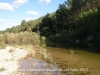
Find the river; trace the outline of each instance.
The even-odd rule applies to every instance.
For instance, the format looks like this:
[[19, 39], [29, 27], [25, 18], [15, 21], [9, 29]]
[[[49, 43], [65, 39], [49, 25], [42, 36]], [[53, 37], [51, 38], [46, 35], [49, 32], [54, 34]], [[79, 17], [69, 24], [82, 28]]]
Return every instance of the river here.
[[70, 75], [74, 75], [72, 74], [77, 75], [100, 75], [100, 54], [95, 53], [86, 51], [79, 50], [73, 49], [67, 49], [57, 48], [51, 47], [47, 47], [47, 50], [51, 53], [52, 53], [53, 60], [54, 59], [58, 61], [56, 62], [63, 64], [67, 66], [67, 68], [71, 69], [70, 70], [70, 73], [73, 73]]
[[[59, 47], [53, 44], [53, 47], [50, 46], [52, 45], [45, 47], [44, 47], [46, 52], [45, 55], [43, 51], [42, 51], [43, 53], [38, 53], [39, 51], [37, 53], [36, 57], [32, 58], [31, 56], [31, 58], [23, 59], [20, 60], [20, 70], [24, 70], [24, 73], [28, 75], [100, 75], [100, 53], [97, 53], [98, 50], [97, 50], [94, 52], [93, 53], [94, 47], [93, 49], [91, 48], [85, 48], [87, 47], [83, 48], [77, 47], [77, 48], [69, 46], [64, 47], [60, 45], [59, 46]], [[47, 54], [50, 54], [50, 59], [49, 57]], [[47, 59], [48, 57], [49, 59]]]

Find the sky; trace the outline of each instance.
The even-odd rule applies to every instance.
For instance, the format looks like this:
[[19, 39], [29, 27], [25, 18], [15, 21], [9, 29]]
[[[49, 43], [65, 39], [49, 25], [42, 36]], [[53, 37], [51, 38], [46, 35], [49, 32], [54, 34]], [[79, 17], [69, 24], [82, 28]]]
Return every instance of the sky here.
[[22, 20], [27, 20], [25, 21], [34, 20], [38, 18], [47, 14], [47, 13], [51, 13], [56, 11], [58, 9], [59, 5], [60, 4], [65, 3], [63, 2], [67, 0], [0, 0], [0, 30], [5, 30], [7, 28], [11, 28], [12, 26], [16, 26], [21, 24]]

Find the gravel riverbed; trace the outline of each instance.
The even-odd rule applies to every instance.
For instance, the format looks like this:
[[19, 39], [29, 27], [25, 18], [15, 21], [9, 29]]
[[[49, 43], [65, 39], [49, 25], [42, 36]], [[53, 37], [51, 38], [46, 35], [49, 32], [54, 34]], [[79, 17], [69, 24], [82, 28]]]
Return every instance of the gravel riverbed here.
[[31, 53], [30, 52], [26, 50], [19, 47], [20, 48], [9, 46], [8, 45], [5, 49], [1, 49], [0, 52], [0, 75], [20, 75], [17, 73], [19, 66], [19, 62], [18, 61], [22, 58], [24, 58], [27, 54]]

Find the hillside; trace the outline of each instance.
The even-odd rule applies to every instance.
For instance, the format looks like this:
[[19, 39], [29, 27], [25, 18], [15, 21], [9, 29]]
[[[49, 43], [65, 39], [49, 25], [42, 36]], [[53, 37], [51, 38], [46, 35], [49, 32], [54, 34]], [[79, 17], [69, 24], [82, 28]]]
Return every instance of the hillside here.
[[3, 31], [0, 32], [3, 33], [8, 32], [12, 33], [16, 33], [28, 31], [29, 32], [34, 32], [38, 33], [42, 36], [45, 36], [46, 37], [48, 41], [55, 42], [64, 42], [62, 41], [69, 42], [79, 40], [81, 42], [100, 42], [100, 34], [99, 36], [100, 32], [100, 12], [99, 5], [100, 1], [98, 0], [93, 1], [89, 0], [90, 1], [84, 0], [79, 1], [73, 0], [68, 0], [63, 3], [64, 4], [59, 4], [59, 6], [57, 10], [56, 11], [56, 12], [51, 13], [47, 13], [46, 15], [39, 18], [35, 20], [33, 20], [26, 22], [24, 19], [21, 23], [21, 24], [15, 27], [9, 28]]

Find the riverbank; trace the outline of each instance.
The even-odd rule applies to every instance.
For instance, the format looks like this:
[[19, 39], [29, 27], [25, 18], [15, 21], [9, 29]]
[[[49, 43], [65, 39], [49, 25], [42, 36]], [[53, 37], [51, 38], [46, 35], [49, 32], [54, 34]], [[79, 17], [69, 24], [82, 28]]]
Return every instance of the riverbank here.
[[[25, 58], [28, 54], [32, 53], [30, 51], [23, 49], [25, 48], [18, 47], [8, 46], [4, 49], [0, 49], [0, 75], [19, 75], [19, 73], [17, 73], [19, 66], [19, 62], [18, 61], [23, 58]], [[34, 55], [35, 53], [35, 51], [33, 50]], [[23, 75], [25, 74], [20, 74]]]
[[[32, 71], [28, 71], [24, 72], [26, 71], [23, 72], [24, 68], [25, 70], [30, 69], [30, 70], [33, 69], [38, 69], [36, 70], [43, 68], [43, 69], [47, 69], [47, 68], [52, 70], [53, 68], [54, 70], [56, 66], [56, 69], [64, 69], [65, 71], [65, 73], [71, 73], [68, 75], [95, 75], [93, 74], [98, 75], [100, 75], [100, 66], [99, 68], [100, 64], [99, 65], [100, 61], [100, 56], [99, 54], [85, 51], [78, 50], [72, 49], [55, 48], [51, 47], [46, 47], [46, 49], [45, 49], [41, 47], [41, 48], [38, 46], [34, 46], [34, 47], [30, 45], [29, 46], [27, 45], [22, 45], [18, 46], [19, 45], [15, 46], [8, 46], [4, 49], [1, 49], [0, 52], [0, 75], [27, 75], [37, 73], [37, 72]], [[47, 75], [51, 75], [51, 74], [49, 71]], [[62, 73], [63, 72], [58, 71], [58, 73]], [[42, 72], [40, 73], [44, 74], [46, 73]], [[48, 59], [49, 57], [49, 61]], [[62, 74], [58, 74], [60, 75]]]

